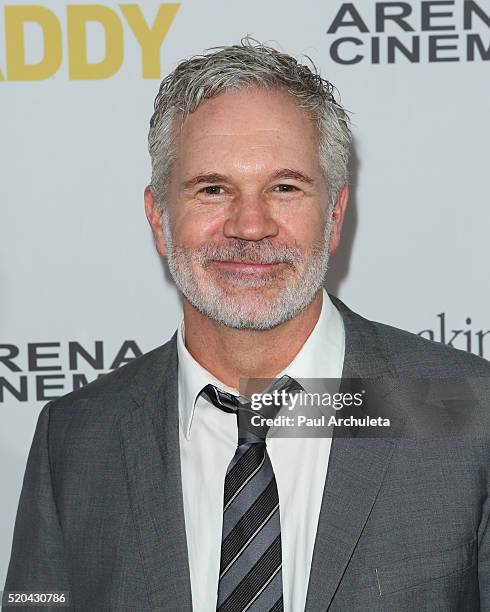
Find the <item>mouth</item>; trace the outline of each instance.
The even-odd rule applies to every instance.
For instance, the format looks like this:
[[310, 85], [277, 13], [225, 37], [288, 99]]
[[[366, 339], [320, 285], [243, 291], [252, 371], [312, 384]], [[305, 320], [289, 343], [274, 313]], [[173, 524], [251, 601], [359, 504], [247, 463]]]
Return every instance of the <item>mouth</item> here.
[[257, 274], [276, 271], [287, 264], [282, 262], [274, 263], [263, 263], [251, 261], [233, 261], [211, 260], [209, 265], [219, 270], [225, 272], [232, 272], [244, 274]]

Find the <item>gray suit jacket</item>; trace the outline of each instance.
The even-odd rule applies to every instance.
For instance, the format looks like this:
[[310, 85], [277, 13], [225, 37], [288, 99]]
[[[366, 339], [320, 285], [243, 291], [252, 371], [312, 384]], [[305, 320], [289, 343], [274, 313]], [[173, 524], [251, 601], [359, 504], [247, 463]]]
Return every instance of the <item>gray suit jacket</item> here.
[[[178, 436], [176, 335], [166, 344], [80, 390], [47, 404], [40, 414], [27, 465], [16, 522], [6, 590], [70, 590], [73, 611], [192, 612], [182, 494]], [[476, 435], [431, 438], [334, 436], [315, 543], [305, 612], [385, 611], [389, 612], [490, 610], [490, 565], [489, 430]], [[384, 377], [391, 381], [385, 394], [391, 414], [410, 414], [414, 398], [392, 390], [406, 377], [470, 377], [489, 382], [489, 362], [391, 327], [365, 320], [333, 297], [346, 327], [346, 350], [343, 377]], [[488, 395], [479, 409], [488, 412]], [[483, 415], [472, 411], [477, 420]]]

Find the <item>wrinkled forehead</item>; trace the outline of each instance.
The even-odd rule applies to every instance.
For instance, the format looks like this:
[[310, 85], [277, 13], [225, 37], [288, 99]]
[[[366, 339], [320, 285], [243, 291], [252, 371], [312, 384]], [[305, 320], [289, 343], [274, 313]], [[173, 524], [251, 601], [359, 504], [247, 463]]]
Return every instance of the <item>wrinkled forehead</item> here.
[[311, 172], [319, 163], [318, 133], [316, 125], [309, 112], [299, 107], [295, 100], [286, 92], [279, 90], [247, 89], [246, 90], [228, 91], [202, 103], [192, 114], [180, 121], [180, 126], [176, 131], [177, 157], [180, 163], [186, 166], [198, 164], [205, 160], [206, 164], [231, 162], [231, 157], [241, 163], [250, 165], [263, 163], [270, 164], [276, 157], [277, 164], [288, 167], [294, 164], [302, 163], [309, 167]]

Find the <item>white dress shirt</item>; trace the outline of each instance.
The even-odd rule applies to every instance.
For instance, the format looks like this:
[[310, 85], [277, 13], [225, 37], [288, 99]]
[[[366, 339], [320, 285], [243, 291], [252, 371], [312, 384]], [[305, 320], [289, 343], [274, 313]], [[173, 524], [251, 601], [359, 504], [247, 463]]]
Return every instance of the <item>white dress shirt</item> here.
[[[235, 415], [224, 412], [197, 395], [209, 383], [236, 395], [238, 391], [226, 386], [198, 363], [185, 347], [184, 321], [177, 336], [179, 409], [179, 436], [185, 522], [193, 606], [194, 612], [215, 612], [216, 608], [221, 545], [223, 491], [226, 469], [237, 448], [237, 427]], [[278, 489], [281, 529], [284, 612], [299, 612], [304, 611], [312, 556], [330, 451], [331, 438], [296, 438], [272, 437], [267, 439], [267, 449], [274, 471]], [[277, 377], [287, 374], [293, 378], [341, 378], [344, 358], [345, 336], [342, 318], [324, 290], [323, 303], [320, 316], [312, 332], [294, 359]]]

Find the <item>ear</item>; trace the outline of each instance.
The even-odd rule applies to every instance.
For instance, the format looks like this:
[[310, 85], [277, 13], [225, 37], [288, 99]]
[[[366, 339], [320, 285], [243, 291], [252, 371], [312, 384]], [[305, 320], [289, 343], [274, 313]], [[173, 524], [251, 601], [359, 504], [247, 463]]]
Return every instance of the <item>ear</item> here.
[[329, 244], [329, 253], [334, 253], [337, 249], [339, 245], [342, 227], [349, 195], [349, 191], [347, 183], [345, 183], [339, 193], [335, 203], [332, 215], [332, 225]]
[[167, 253], [166, 245], [162, 225], [162, 215], [160, 211], [156, 200], [149, 185], [145, 189], [144, 194], [145, 212], [152, 231], [157, 251], [161, 257], [166, 257]]

